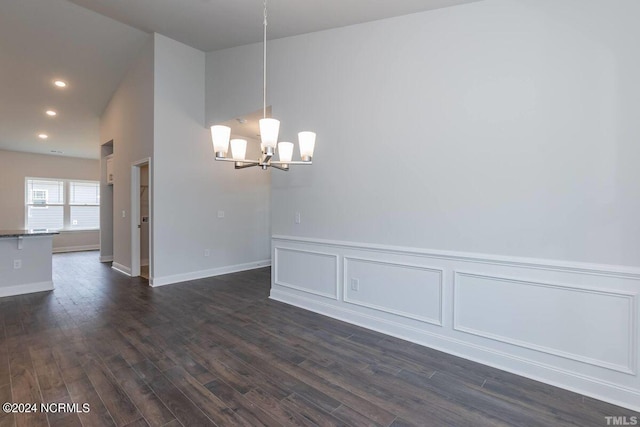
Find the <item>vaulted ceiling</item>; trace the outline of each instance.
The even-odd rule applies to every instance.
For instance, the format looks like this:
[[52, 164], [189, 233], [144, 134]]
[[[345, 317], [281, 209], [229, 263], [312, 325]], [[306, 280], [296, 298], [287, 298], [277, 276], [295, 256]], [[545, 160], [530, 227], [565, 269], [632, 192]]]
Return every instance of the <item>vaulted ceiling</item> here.
[[[99, 158], [99, 118], [113, 93], [150, 33], [156, 32], [204, 51], [217, 50], [260, 41], [262, 37], [262, 0], [1, 0], [0, 6], [0, 149], [89, 158]], [[279, 38], [465, 3], [475, 0], [269, 0], [269, 38]], [[65, 80], [69, 85], [62, 89], [52, 85], [55, 79]], [[47, 116], [46, 110], [56, 110], [57, 116]], [[48, 134], [48, 139], [39, 139], [38, 134]]]

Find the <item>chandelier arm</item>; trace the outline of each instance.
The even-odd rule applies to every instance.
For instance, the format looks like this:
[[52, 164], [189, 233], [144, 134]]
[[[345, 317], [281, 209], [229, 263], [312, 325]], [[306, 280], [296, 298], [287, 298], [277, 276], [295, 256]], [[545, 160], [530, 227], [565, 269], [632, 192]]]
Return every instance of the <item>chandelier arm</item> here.
[[235, 169], [243, 169], [251, 167], [260, 166], [261, 166], [260, 163], [251, 161], [252, 162], [242, 161], [235, 161]]
[[274, 165], [311, 165], [312, 163], [312, 161], [290, 161], [286, 162], [278, 161], [272, 161], [271, 164]]
[[287, 166], [281, 166], [272, 162], [271, 165], [271, 167], [281, 170], [289, 172], [289, 167]]

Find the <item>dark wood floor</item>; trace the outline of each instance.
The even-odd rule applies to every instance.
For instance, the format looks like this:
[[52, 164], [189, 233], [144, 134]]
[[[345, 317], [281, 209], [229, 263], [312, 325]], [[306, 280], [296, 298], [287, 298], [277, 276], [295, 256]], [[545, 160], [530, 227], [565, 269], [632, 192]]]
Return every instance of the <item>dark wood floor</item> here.
[[141, 279], [130, 279], [99, 263], [96, 252], [54, 255], [55, 291], [0, 299], [0, 402], [73, 402], [90, 404], [90, 413], [0, 414], [0, 426], [185, 426], [282, 425], [427, 426], [557, 426], [562, 425], [605, 426], [605, 416], [640, 415], [611, 405], [331, 319], [267, 299], [270, 277], [268, 268], [152, 289]]

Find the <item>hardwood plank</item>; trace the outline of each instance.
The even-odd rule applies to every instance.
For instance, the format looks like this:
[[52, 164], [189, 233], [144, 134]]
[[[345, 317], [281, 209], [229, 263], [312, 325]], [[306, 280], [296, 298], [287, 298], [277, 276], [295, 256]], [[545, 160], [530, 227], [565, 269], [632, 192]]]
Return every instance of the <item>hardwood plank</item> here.
[[92, 385], [85, 374], [82, 378], [66, 382], [69, 392], [74, 402], [82, 404], [87, 403], [89, 404], [90, 411], [85, 413], [78, 414], [83, 426], [88, 427], [113, 426], [117, 425]]
[[[17, 403], [42, 403], [42, 398], [28, 347], [19, 340], [13, 340], [8, 347], [11, 376], [12, 394], [12, 402]], [[48, 426], [48, 422], [45, 414], [39, 412], [33, 413], [14, 414], [17, 427], [27, 426], [29, 427], [42, 426]]]
[[214, 380], [206, 384], [206, 388], [234, 412], [239, 415], [251, 425], [256, 426], [279, 426], [282, 425], [268, 414], [268, 413], [252, 403], [243, 395], [225, 383], [219, 380]]
[[345, 423], [327, 412], [318, 407], [306, 399], [303, 398], [295, 393], [293, 393], [281, 402], [283, 406], [290, 408], [290, 409], [303, 417], [307, 421], [307, 425], [325, 427], [345, 425]]
[[208, 389], [196, 380], [183, 369], [179, 367], [175, 367], [165, 372], [167, 376], [174, 385], [179, 389], [206, 414], [208, 418], [218, 425], [222, 426], [229, 425], [241, 425], [250, 426], [249, 421], [241, 417], [232, 410]]
[[308, 425], [308, 421], [294, 410], [287, 407], [281, 404], [281, 400], [276, 399], [270, 394], [264, 391], [259, 388], [255, 388], [244, 395], [247, 399], [268, 413], [283, 426], [304, 426]]
[[136, 406], [147, 422], [153, 425], [163, 425], [171, 421], [175, 418], [169, 410], [153, 392], [149, 387], [135, 372], [131, 367], [127, 366], [119, 370], [113, 371], [113, 375], [118, 383]]
[[136, 372], [147, 384], [169, 409], [177, 419], [185, 426], [211, 426], [216, 425], [208, 417], [171, 382], [148, 360], [134, 365], [133, 368]]
[[0, 427], [15, 427], [16, 425], [15, 418], [13, 414], [6, 414], [2, 416], [0, 416]]
[[121, 387], [117, 383], [117, 382], [100, 362], [93, 358], [89, 358], [83, 366], [87, 376], [117, 425], [123, 426], [136, 420], [142, 416]]
[[343, 404], [334, 410], [331, 414], [337, 418], [341, 420], [350, 426], [359, 427], [383, 426], [387, 426], [390, 424], [381, 424], [374, 422], [367, 416]]

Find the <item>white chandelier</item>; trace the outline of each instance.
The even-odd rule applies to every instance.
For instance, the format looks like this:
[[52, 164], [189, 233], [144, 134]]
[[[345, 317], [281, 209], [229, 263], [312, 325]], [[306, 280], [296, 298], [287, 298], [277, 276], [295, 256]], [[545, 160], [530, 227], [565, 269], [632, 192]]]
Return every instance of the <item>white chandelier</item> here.
[[[278, 142], [280, 120], [266, 117], [266, 94], [267, 44], [267, 7], [266, 0], [264, 0], [264, 16], [263, 27], [264, 31], [263, 48], [263, 117], [259, 122], [261, 141], [261, 157], [257, 160], [246, 160], [247, 139], [230, 139], [231, 130], [229, 126], [219, 125], [210, 126], [215, 156], [215, 160], [234, 162], [236, 170], [259, 165], [264, 171], [270, 167], [288, 171], [290, 165], [311, 165], [315, 145], [316, 133], [307, 131], [298, 133], [301, 161], [292, 161], [293, 156], [294, 144], [290, 142]], [[275, 153], [277, 147], [279, 161], [271, 160]], [[232, 157], [227, 157], [229, 145], [231, 145]]]

